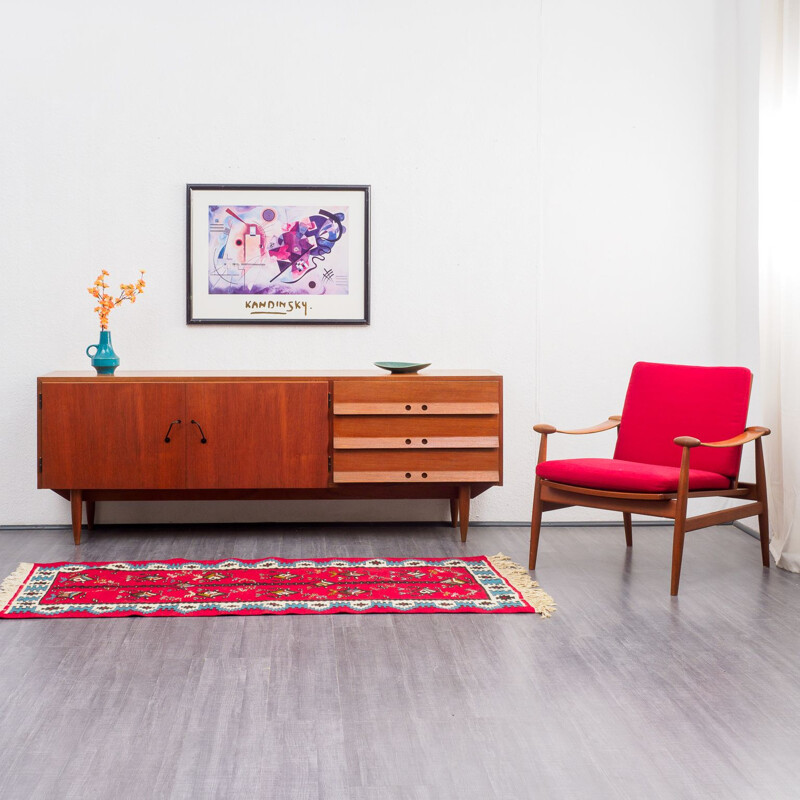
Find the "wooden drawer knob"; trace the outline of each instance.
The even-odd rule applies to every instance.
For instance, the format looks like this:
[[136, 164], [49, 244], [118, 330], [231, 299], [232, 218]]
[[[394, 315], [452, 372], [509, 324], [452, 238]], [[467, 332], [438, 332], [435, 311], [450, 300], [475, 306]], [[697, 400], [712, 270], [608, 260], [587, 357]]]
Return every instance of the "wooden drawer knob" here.
[[405, 408], [405, 410], [410, 411], [412, 407], [410, 406], [412, 405], [406, 405]]
[[427, 404], [423, 404], [421, 407], [422, 410], [425, 411], [429, 408], [428, 407]]
[[422, 444], [425, 445], [428, 443], [428, 440], [424, 438], [421, 441]]
[[405, 439], [405, 443], [406, 445], [410, 445], [412, 442], [412, 440], [410, 439]]
[[423, 478], [427, 478], [428, 476], [426, 472], [422, 472], [424, 473], [421, 473], [421, 477]]
[[412, 477], [411, 473], [406, 473], [405, 476], [407, 479]]

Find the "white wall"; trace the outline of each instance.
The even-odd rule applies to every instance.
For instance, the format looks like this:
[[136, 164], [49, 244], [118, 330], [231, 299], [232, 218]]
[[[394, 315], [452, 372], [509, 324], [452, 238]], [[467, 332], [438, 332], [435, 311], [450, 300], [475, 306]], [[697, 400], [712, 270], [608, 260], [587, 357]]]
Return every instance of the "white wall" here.
[[[540, 389], [543, 420], [564, 427], [584, 427], [621, 412], [630, 365], [638, 360], [699, 364], [736, 364], [736, 253], [737, 147], [736, 4], [723, 0], [664, 2], [617, 0], [597, 3], [570, 0], [543, 4], [542, 171], [541, 348]], [[613, 432], [595, 436], [554, 439], [549, 457], [609, 456], [614, 446]], [[596, 512], [567, 509], [548, 518], [598, 518]]]
[[[747, 366], [753, 371], [754, 379], [751, 397], [749, 423], [769, 426], [775, 423], [762, 414], [763, 402], [760, 379], [758, 227], [759, 77], [760, 59], [760, 0], [738, 0], [737, 60], [738, 112], [736, 247], [736, 327], [737, 363]], [[750, 481], [755, 480], [754, 449], [752, 445], [744, 449], [741, 478]], [[744, 524], [754, 528], [756, 522], [755, 518], [743, 520]], [[767, 439], [764, 447], [773, 447], [773, 440]]]
[[[753, 369], [756, 378], [754, 389], [758, 387], [759, 344], [758, 297], [758, 162], [760, 31], [760, 0], [738, 0], [737, 73], [738, 97], [737, 197], [736, 252], [737, 278], [736, 319], [738, 362]], [[760, 414], [760, 398], [755, 391], [750, 411]]]
[[[441, 368], [490, 368], [505, 375], [506, 486], [490, 490], [473, 503], [475, 519], [498, 521], [528, 518], [534, 454], [533, 422], [591, 423], [619, 410], [630, 365], [638, 359], [731, 364], [735, 359], [735, 321], [726, 310], [735, 297], [737, 6], [722, 0], [563, 0], [478, 2], [449, 0], [404, 3], [240, 2], [226, 9], [212, 2], [145, 2], [130, 6], [78, 0], [68, 4], [52, 1], [7, 6], [1, 62], [0, 182], [6, 199], [0, 230], [6, 249], [2, 318], [3, 356], [0, 524], [64, 523], [68, 518], [67, 502], [35, 488], [35, 376], [55, 369], [87, 369], [84, 348], [98, 337], [87, 287], [101, 267], [117, 282], [131, 280], [139, 266], [147, 269], [148, 291], [137, 305], [112, 311], [111, 328], [123, 369], [360, 369], [379, 359], [421, 359]], [[373, 186], [371, 323], [370, 327], [185, 326], [184, 188], [186, 183], [369, 183]], [[444, 518], [445, 503], [106, 504], [99, 521]], [[612, 442], [583, 443], [600, 453]]]

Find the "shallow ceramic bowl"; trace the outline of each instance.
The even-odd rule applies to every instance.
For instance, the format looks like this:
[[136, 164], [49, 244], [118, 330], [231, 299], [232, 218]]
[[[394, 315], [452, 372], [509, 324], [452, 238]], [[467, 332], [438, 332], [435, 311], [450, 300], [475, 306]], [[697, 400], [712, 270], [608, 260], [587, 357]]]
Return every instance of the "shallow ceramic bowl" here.
[[375, 366], [387, 370], [392, 374], [413, 374], [424, 368], [430, 366], [430, 363], [396, 362], [374, 362]]

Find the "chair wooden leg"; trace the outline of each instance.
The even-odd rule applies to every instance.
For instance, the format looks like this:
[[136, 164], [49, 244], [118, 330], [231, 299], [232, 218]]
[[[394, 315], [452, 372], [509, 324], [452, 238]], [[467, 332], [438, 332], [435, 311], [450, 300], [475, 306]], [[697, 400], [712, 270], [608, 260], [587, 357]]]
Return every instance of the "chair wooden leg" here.
[[677, 596], [679, 587], [686, 523], [688, 499], [690, 455], [690, 447], [684, 445], [682, 454], [681, 467], [675, 510], [675, 519], [673, 539], [673, 549], [671, 583], [671, 596]]
[[685, 532], [685, 513], [681, 519], [676, 519], [674, 528], [673, 541], [672, 571], [671, 576], [671, 596], [677, 596], [679, 587]]
[[451, 524], [453, 528], [457, 527], [458, 521], [458, 504], [459, 506], [458, 498], [451, 498], [449, 502], [450, 502], [450, 506]]
[[760, 438], [755, 440], [755, 452], [756, 484], [758, 501], [762, 503], [763, 511], [758, 517], [760, 540], [763, 567], [770, 568], [768, 508], [768, 504], [762, 442]]
[[470, 485], [461, 485], [459, 488], [458, 509], [460, 528], [461, 541], [466, 543], [469, 521], [470, 493]]
[[79, 489], [74, 489], [70, 491], [71, 512], [71, 516], [74, 544], [79, 546], [81, 539], [82, 511], [82, 491]]
[[631, 513], [627, 512], [623, 512], [623, 520], [625, 533], [626, 543], [626, 547], [632, 547], [632, 528]]
[[542, 515], [543, 510], [541, 498], [541, 478], [537, 477], [535, 483], [532, 514], [530, 544], [529, 563], [529, 570], [534, 570], [536, 566]]
[[770, 568], [769, 534], [768, 513], [765, 502], [765, 510], [758, 516], [758, 520], [762, 560], [762, 565], [767, 568]]

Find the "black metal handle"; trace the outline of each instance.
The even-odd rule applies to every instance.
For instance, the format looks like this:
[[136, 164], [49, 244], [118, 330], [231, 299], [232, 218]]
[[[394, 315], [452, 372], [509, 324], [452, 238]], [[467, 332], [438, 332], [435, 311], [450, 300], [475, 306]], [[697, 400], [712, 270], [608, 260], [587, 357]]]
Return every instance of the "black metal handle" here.
[[199, 423], [193, 419], [192, 418], [191, 423], [191, 424], [196, 425], [198, 428], [201, 434], [201, 441], [200, 439], [201, 444], [206, 444], [208, 440], [207, 439]]
[[165, 444], [171, 441], [170, 437], [170, 433], [173, 426], [177, 424], [181, 424], [181, 419], [176, 419], [170, 423], [169, 427], [164, 439]]

